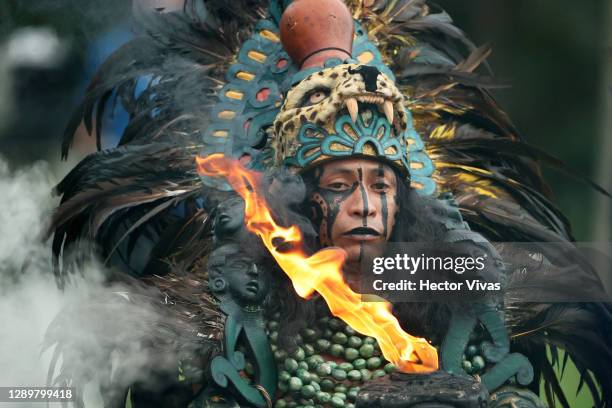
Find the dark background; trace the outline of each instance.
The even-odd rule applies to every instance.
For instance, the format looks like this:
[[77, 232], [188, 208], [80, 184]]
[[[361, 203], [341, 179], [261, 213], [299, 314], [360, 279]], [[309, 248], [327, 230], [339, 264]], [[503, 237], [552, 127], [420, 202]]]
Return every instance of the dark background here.
[[[609, 0], [442, 0], [437, 3], [451, 15], [459, 27], [466, 31], [477, 45], [488, 44], [494, 49], [489, 61], [498, 79], [510, 81], [512, 88], [496, 91], [495, 95], [528, 142], [558, 157], [576, 171], [592, 178], [612, 191], [612, 130], [611, 99], [612, 68], [610, 46], [612, 42], [612, 7]], [[0, 152], [14, 169], [40, 160], [47, 160], [61, 173], [67, 169], [58, 165], [62, 132], [70, 113], [82, 95], [91, 69], [91, 43], [121, 23], [128, 21], [131, 5], [128, 0], [93, 1], [89, 0], [1, 0], [0, 5], [0, 91], [4, 85], [5, 93], [0, 95]], [[572, 222], [577, 240], [586, 241], [610, 241], [610, 202], [563, 172], [546, 170], [546, 175], [555, 193], [559, 206]], [[57, 66], [43, 68], [24, 65], [6, 67], [7, 44], [17, 29], [30, 26], [52, 28], [66, 48], [67, 54]], [[574, 403], [575, 408], [590, 406], [582, 394]], [[566, 377], [569, 388], [578, 385], [575, 376], [570, 372]]]

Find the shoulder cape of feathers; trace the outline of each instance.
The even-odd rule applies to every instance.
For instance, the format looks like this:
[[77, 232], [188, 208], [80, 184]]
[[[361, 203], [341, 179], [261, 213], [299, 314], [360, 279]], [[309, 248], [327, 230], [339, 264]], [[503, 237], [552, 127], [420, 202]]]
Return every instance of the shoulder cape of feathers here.
[[[140, 239], [152, 241], [151, 254], [131, 274], [161, 277], [174, 273], [173, 266], [182, 271], [172, 279], [194, 279], [206, 285], [206, 277], [199, 271], [206, 251], [193, 251], [209, 241], [206, 221], [212, 205], [197, 205], [199, 198], [209, 199], [195, 171], [194, 155], [198, 153], [200, 129], [207, 128], [208, 112], [225, 80], [224, 75], [236, 51], [249, 34], [256, 21], [266, 15], [268, 3], [254, 0], [189, 0], [183, 12], [140, 16], [137, 22], [140, 35], [116, 51], [96, 72], [83, 102], [69, 124], [62, 147], [63, 157], [68, 155], [76, 128], [82, 123], [99, 144], [104, 110], [119, 101], [129, 114], [129, 123], [116, 147], [94, 153], [78, 164], [56, 188], [63, 199], [52, 220], [53, 250], [57, 256], [76, 245], [87, 241], [105, 260], [130, 267]], [[571, 242], [572, 236], [568, 221], [552, 202], [550, 192], [540, 173], [541, 161], [567, 170], [562, 163], [525, 142], [489, 92], [495, 85], [485, 61], [489, 50], [475, 47], [445, 12], [421, 0], [377, 0], [366, 10], [358, 0], [346, 0], [357, 18], [363, 23], [396, 76], [398, 85], [406, 95], [417, 128], [436, 167], [435, 178], [441, 191], [452, 191], [468, 224], [491, 241]], [[553, 366], [572, 360], [582, 375], [581, 387], [586, 383], [599, 407], [612, 406], [612, 312], [608, 303], [514, 304], [508, 298], [507, 320], [516, 349], [528, 356], [537, 371], [532, 390], [539, 394], [540, 379], [544, 380], [546, 397], [569, 407]], [[144, 91], [135, 95], [136, 84], [145, 78], [148, 82]], [[60, 281], [68, 277], [59, 263], [55, 267]], [[179, 292], [166, 287], [166, 295], [181, 297]], [[165, 280], [154, 278], [151, 283], [163, 286]], [[194, 298], [193, 309], [201, 308], [201, 302]], [[552, 351], [552, 363], [546, 356], [547, 347]]]

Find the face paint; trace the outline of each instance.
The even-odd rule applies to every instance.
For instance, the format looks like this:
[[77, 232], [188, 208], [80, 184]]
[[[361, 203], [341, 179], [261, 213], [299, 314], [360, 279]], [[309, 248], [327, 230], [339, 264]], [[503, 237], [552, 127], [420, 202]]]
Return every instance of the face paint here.
[[[383, 235], [388, 236], [389, 231], [388, 224], [388, 214], [387, 193], [382, 191], [381, 196], [381, 203], [382, 221], [384, 228]], [[378, 176], [382, 178], [384, 177], [384, 169], [382, 164], [379, 164], [378, 171]]]
[[388, 201], [388, 194], [397, 195], [397, 183], [394, 172], [387, 165], [364, 159], [351, 159], [326, 163], [317, 174], [314, 181], [317, 186], [311, 195], [313, 220], [319, 228], [321, 246], [339, 246], [347, 251], [349, 263], [361, 261], [365, 252], [387, 241], [392, 230], [398, 205], [395, 200]]
[[314, 209], [320, 214], [317, 218], [319, 219], [319, 225], [320, 241], [322, 246], [333, 246], [332, 235], [332, 230], [336, 219], [340, 211], [341, 204], [355, 191], [359, 184], [355, 182], [351, 188], [343, 192], [339, 192], [329, 189], [319, 187], [313, 195], [311, 200], [315, 204]]
[[359, 186], [362, 197], [363, 207], [364, 205], [363, 214], [363, 227], [367, 227], [368, 202], [368, 199], [366, 191], [363, 184], [363, 169], [358, 167], [357, 172], [358, 170]]

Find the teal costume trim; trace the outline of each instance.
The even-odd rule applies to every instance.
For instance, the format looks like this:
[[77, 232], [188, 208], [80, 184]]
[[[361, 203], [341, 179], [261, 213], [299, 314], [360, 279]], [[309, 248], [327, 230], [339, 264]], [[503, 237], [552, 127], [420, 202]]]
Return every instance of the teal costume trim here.
[[[343, 115], [337, 118], [334, 126], [336, 134], [327, 134], [326, 130], [311, 123], [307, 123], [302, 126], [298, 135], [298, 140], [301, 145], [294, 157], [286, 160], [286, 164], [306, 168], [316, 159], [322, 155], [340, 158], [363, 154], [367, 144], [374, 149], [378, 156], [384, 156], [393, 161], [400, 161], [407, 172], [409, 172], [409, 164], [405, 154], [405, 140], [403, 146], [400, 138], [394, 138], [391, 134], [391, 124], [374, 108], [369, 111], [373, 113], [371, 119], [367, 124], [360, 115], [356, 123], [353, 122], [349, 115]], [[345, 126], [350, 127], [359, 138], [355, 139], [345, 130]], [[322, 137], [312, 137], [308, 135], [314, 133], [325, 136]], [[385, 153], [390, 149], [394, 150], [393, 154]]]
[[[236, 62], [230, 66], [226, 75], [226, 83], [218, 93], [218, 103], [211, 109], [210, 116], [211, 123], [202, 132], [203, 149], [200, 154], [204, 156], [222, 152], [225, 156], [238, 158], [247, 155], [254, 159], [257, 159], [266, 143], [268, 135], [265, 130], [270, 125], [277, 114], [282, 100], [281, 96], [290, 86], [289, 80], [297, 70], [284, 50], [281, 43], [277, 23], [270, 19], [263, 19], [257, 23], [250, 39], [243, 44], [238, 53]], [[225, 191], [232, 190], [226, 182], [207, 177], [202, 177], [203, 182], [208, 186]], [[254, 169], [263, 161], [260, 159], [252, 161]]]
[[225, 325], [225, 356], [218, 356], [213, 359], [210, 366], [212, 377], [216, 384], [225, 389], [231, 384], [245, 400], [254, 405], [262, 408], [266, 406], [266, 402], [260, 390], [250, 385], [239, 375], [239, 371], [244, 370], [246, 365], [244, 353], [236, 350], [239, 338], [242, 336], [252, 351], [258, 370], [258, 383], [263, 386], [269, 395], [274, 396], [276, 392], [277, 382], [277, 374], [275, 361], [270, 347], [265, 329], [265, 324], [261, 308], [251, 311], [243, 310], [230, 303], [222, 303], [222, 310], [228, 315]]
[[479, 322], [484, 326], [487, 335], [491, 338], [493, 342], [483, 341], [480, 347], [485, 366], [478, 368], [484, 372], [480, 377], [482, 381], [489, 390], [494, 390], [515, 377], [516, 381], [521, 385], [526, 385], [530, 384], [534, 376], [533, 368], [527, 358], [519, 353], [509, 353], [509, 340], [502, 315], [492, 303], [478, 303], [473, 306], [472, 313], [454, 314], [451, 320], [448, 332], [444, 339], [441, 349], [441, 365], [444, 370], [457, 375], [471, 375], [464, 363], [464, 356], [468, 351], [468, 344], [476, 326]]

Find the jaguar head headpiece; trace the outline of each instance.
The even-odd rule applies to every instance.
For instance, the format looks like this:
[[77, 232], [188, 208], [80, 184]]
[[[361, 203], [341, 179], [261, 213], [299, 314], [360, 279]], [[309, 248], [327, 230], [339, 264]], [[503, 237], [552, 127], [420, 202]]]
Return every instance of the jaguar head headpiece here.
[[404, 109], [404, 99], [392, 80], [373, 66], [353, 64], [341, 64], [312, 73], [296, 85], [289, 91], [274, 124], [275, 138], [272, 144], [275, 154], [275, 163], [306, 169], [324, 161], [353, 157], [362, 157], [383, 160], [390, 163], [404, 175], [408, 177], [409, 167], [406, 131], [407, 127], [407, 115]]
[[409, 176], [409, 167], [406, 131], [408, 124], [408, 116], [404, 109], [403, 96], [390, 78], [373, 65], [352, 63], [353, 36], [353, 22], [351, 14], [344, 4], [336, 0], [324, 0], [320, 7], [312, 7], [312, 1], [294, 1], [285, 11], [280, 24], [281, 40], [287, 52], [303, 71], [296, 76], [302, 80], [294, 80], [294, 85], [288, 92], [274, 123], [274, 138], [272, 144], [275, 165], [285, 165], [305, 169], [329, 160], [358, 157], [372, 158], [390, 163], [405, 176]]

